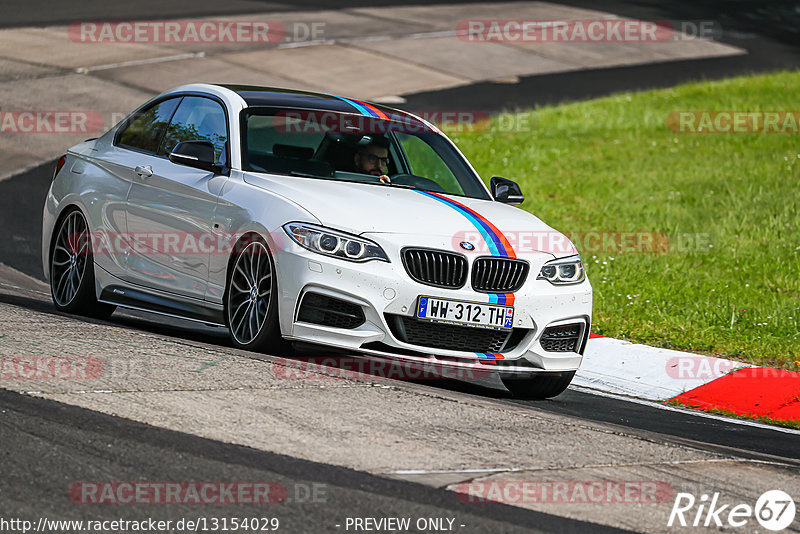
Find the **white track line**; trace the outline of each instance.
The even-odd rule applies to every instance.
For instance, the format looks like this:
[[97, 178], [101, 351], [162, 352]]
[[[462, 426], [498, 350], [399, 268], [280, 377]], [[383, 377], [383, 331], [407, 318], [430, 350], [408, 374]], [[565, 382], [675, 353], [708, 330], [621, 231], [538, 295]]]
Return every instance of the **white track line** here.
[[386, 474], [397, 475], [428, 475], [451, 474], [491, 474], [502, 473], [555, 471], [595, 469], [599, 468], [641, 466], [684, 465], [719, 463], [754, 463], [768, 465], [786, 465], [781, 462], [747, 458], [729, 457], [727, 458], [715, 458], [692, 460], [678, 460], [662, 462], [653, 462], [602, 464], [592, 464], [573, 467], [553, 467], [531, 466], [526, 467], [458, 469], [448, 470], [399, 470], [386, 472]]
[[205, 57], [205, 52], [201, 51], [199, 52], [182, 54], [170, 56], [128, 61], [97, 66], [76, 68], [74, 72], [81, 74], [87, 74], [91, 72], [127, 67], [182, 60], [201, 57]]

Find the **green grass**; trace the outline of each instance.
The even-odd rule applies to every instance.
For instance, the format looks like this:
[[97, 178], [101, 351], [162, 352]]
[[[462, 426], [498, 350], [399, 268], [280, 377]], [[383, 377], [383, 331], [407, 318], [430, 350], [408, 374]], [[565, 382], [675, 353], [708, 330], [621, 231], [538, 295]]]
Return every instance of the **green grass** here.
[[[675, 133], [665, 124], [670, 112], [682, 110], [798, 110], [797, 89], [800, 85], [800, 72], [782, 73], [679, 86], [671, 89], [625, 94], [494, 117], [489, 130], [449, 134], [485, 179], [497, 175], [518, 180], [528, 200], [521, 206], [568, 235], [587, 231], [664, 233], [672, 246], [657, 253], [585, 251], [585, 245], [578, 242], [594, 291], [594, 332], [663, 347], [692, 351], [796, 371], [800, 363], [800, 134], [709, 134]], [[521, 126], [517, 132], [505, 127], [511, 121]]]

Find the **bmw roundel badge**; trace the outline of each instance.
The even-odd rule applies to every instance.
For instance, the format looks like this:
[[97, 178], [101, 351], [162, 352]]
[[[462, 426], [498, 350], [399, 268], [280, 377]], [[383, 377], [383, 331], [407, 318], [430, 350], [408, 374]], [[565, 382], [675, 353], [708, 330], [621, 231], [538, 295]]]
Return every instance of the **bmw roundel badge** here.
[[475, 249], [475, 247], [472, 243], [464, 241], [460, 243], [461, 248], [465, 249], [463, 250], [471, 251]]

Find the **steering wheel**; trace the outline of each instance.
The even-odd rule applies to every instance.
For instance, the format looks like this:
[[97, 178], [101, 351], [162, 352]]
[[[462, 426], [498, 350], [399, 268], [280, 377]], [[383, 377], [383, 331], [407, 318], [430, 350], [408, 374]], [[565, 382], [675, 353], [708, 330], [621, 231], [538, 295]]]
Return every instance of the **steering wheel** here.
[[411, 174], [403, 173], [399, 173], [390, 176], [391, 183], [401, 185], [409, 185], [420, 189], [442, 193], [447, 193], [436, 181], [423, 177]]

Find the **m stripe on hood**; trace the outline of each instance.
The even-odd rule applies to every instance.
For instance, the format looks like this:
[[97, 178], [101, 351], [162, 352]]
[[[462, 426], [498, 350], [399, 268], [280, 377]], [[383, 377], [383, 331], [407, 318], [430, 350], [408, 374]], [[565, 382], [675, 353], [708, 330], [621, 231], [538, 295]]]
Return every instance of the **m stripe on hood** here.
[[436, 200], [452, 208], [462, 214], [482, 235], [492, 255], [500, 257], [516, 258], [515, 252], [507, 239], [493, 224], [480, 214], [463, 204], [437, 193], [424, 191], [416, 191], [419, 193]]

